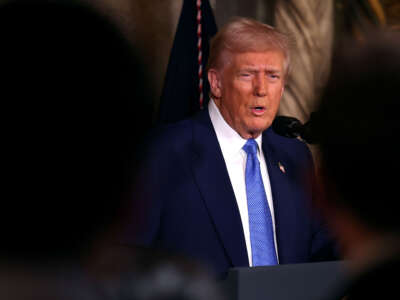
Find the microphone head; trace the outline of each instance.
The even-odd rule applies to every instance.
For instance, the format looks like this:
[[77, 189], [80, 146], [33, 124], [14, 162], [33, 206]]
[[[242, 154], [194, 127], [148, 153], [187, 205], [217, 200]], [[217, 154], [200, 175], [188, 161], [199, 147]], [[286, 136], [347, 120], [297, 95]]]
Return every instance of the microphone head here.
[[272, 124], [272, 128], [274, 132], [282, 136], [284, 136], [290, 138], [295, 138], [301, 135], [302, 133], [302, 128], [303, 126], [301, 122], [297, 119], [293, 117], [283, 116], [277, 116], [274, 120]]

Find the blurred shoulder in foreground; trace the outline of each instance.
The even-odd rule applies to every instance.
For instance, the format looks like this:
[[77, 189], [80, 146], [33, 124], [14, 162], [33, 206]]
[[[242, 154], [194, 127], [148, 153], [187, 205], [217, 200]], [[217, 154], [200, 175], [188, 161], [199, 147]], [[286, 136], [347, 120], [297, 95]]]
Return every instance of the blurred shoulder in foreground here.
[[[125, 199], [131, 199], [131, 184], [141, 157], [141, 145], [151, 125], [151, 109], [152, 97], [146, 73], [133, 45], [127, 42], [111, 21], [91, 8], [74, 1], [3, 1], [0, 7], [0, 95], [2, 102], [2, 178], [1, 198], [0, 299], [111, 299], [169, 299], [173, 298], [141, 296], [141, 289], [157, 291], [158, 278], [149, 276], [135, 261], [159, 263], [153, 270], [163, 269], [169, 259], [149, 256], [145, 258], [136, 253], [122, 254], [114, 259], [119, 260], [126, 259], [126, 269], [119, 275], [114, 272], [107, 273], [105, 266], [112, 264], [111, 257], [102, 256], [102, 245], [113, 238], [125, 208]], [[191, 273], [177, 267], [172, 267], [161, 273], [160, 283], [172, 284], [173, 280], [191, 281]], [[177, 284], [171, 288], [186, 290], [186, 286]], [[183, 296], [172, 299], [208, 299], [213, 298], [192, 298]], [[93, 262], [98, 257], [105, 260]]]
[[319, 203], [324, 212], [328, 222], [341, 244], [345, 257], [351, 261], [354, 278], [341, 293], [349, 295], [347, 299], [375, 299], [398, 298], [398, 277], [394, 275], [400, 266], [400, 221], [397, 208], [398, 178], [397, 174], [400, 167], [400, 147], [397, 141], [400, 136], [399, 110], [400, 106], [398, 89], [400, 85], [400, 32], [379, 31], [370, 33], [363, 41], [345, 40], [334, 56], [332, 74], [323, 96], [319, 111], [320, 119], [317, 128], [322, 156], [323, 172], [323, 181], [326, 193]]

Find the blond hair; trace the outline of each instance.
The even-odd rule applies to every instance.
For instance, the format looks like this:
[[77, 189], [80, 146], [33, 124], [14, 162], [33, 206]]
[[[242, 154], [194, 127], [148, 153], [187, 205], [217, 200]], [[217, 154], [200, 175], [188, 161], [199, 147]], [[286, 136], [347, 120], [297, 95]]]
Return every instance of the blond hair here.
[[253, 19], [241, 17], [235, 17], [221, 28], [211, 41], [209, 58], [207, 65], [207, 70], [212, 68], [217, 69], [223, 69], [229, 62], [232, 54], [248, 52], [262, 52], [272, 50], [278, 50], [282, 52], [285, 58], [284, 69], [286, 75], [288, 71], [290, 61], [289, 44], [289, 40], [288, 36], [276, 30], [274, 27], [264, 24]]

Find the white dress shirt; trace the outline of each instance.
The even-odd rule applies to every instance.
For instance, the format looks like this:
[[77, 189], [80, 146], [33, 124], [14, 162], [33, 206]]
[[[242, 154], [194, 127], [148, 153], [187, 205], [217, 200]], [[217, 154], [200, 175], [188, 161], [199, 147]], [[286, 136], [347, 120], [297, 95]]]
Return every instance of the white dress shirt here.
[[[252, 264], [252, 254], [250, 238], [249, 223], [245, 178], [245, 173], [247, 154], [242, 148], [248, 140], [242, 138], [239, 134], [226, 123], [219, 110], [212, 99], [210, 99], [208, 107], [212, 124], [216, 133], [217, 137], [228, 172], [229, 177], [232, 185], [239, 210], [244, 233], [250, 267]], [[275, 222], [272, 195], [269, 177], [265, 160], [261, 145], [262, 145], [262, 135], [261, 135], [255, 139], [258, 145], [258, 149], [257, 156], [260, 162], [261, 174], [272, 218], [273, 229], [276, 254], [277, 252], [277, 248], [275, 228]], [[277, 255], [278, 260], [279, 262], [278, 253]]]

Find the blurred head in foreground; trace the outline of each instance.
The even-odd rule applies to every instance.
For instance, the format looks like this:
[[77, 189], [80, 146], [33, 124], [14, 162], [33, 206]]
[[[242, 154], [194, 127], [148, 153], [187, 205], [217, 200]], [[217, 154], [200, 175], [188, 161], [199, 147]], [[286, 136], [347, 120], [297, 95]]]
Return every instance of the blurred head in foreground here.
[[319, 121], [317, 128], [322, 156], [324, 181], [327, 197], [320, 203], [338, 237], [342, 242], [343, 250], [348, 258], [361, 258], [367, 246], [387, 237], [398, 239], [393, 243], [383, 243], [386, 248], [397, 247], [400, 228], [400, 221], [396, 207], [399, 181], [397, 175], [400, 169], [400, 147], [398, 141], [400, 134], [399, 112], [400, 108], [399, 94], [400, 78], [400, 34], [393, 32], [376, 32], [369, 35], [364, 41], [345, 41], [334, 56], [332, 74], [321, 103]]
[[3, 128], [2, 141], [2, 168], [1, 256], [11, 260], [66, 259], [79, 257], [89, 249], [92, 241], [108, 229], [117, 219], [124, 197], [128, 192], [140, 142], [150, 119], [145, 75], [138, 59], [133, 53], [132, 49], [111, 22], [91, 9], [71, 1], [8, 1], [0, 7], [0, 57], [1, 61], [0, 78]]

